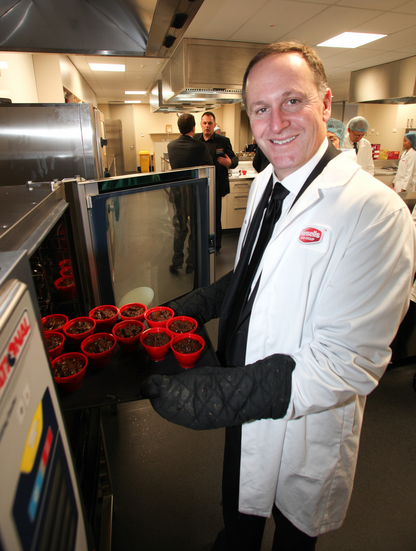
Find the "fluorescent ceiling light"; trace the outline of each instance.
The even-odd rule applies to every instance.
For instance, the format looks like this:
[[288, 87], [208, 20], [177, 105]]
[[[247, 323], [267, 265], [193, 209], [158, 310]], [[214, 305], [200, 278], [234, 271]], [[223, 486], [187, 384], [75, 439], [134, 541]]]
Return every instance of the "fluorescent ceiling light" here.
[[0, 61], [0, 69], [7, 69], [8, 67], [7, 62], [3, 61]]
[[125, 91], [125, 94], [136, 95], [145, 95], [146, 93], [146, 91]]
[[89, 63], [91, 70], [96, 71], [104, 71], [121, 72], [125, 72], [125, 65], [121, 64], [115, 64], [93, 63]]
[[128, 103], [141, 103], [141, 101], [135, 100], [127, 100], [125, 101], [126, 105]]
[[355, 48], [374, 41], [387, 36], [388, 35], [383, 34], [363, 33], [349, 32], [345, 32], [317, 45], [323, 47], [346, 48]]

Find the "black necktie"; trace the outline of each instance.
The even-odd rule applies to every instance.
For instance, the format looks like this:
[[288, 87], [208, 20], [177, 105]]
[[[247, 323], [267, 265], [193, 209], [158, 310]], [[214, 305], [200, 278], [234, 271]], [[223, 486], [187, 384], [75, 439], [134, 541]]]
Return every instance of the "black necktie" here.
[[358, 147], [357, 143], [353, 143], [353, 144], [356, 154], [358, 153]]
[[254, 251], [251, 257], [239, 294], [244, 303], [247, 301], [253, 280], [256, 273], [266, 247], [272, 235], [275, 225], [281, 216], [283, 201], [290, 192], [280, 182], [276, 182], [271, 194], [270, 200], [268, 203]]
[[[247, 235], [234, 276], [233, 287], [233, 292], [227, 297], [234, 305], [228, 321], [228, 333], [233, 335], [234, 329], [238, 323], [242, 312], [248, 300], [253, 280], [267, 245], [272, 235], [276, 223], [281, 215], [283, 202], [289, 191], [278, 181], [272, 190], [273, 177], [271, 177], [266, 188]], [[261, 222], [261, 227], [257, 241], [252, 255], [250, 256], [258, 231]], [[262, 224], [261, 218], [265, 208], [266, 208]]]

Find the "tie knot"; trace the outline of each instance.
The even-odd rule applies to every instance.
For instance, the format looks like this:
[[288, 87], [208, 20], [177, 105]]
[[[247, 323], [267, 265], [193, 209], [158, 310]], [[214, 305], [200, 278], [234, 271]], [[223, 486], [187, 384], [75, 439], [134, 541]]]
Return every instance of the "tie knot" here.
[[276, 182], [271, 194], [271, 200], [284, 200], [286, 196], [290, 193], [288, 189], [283, 186], [280, 182]]

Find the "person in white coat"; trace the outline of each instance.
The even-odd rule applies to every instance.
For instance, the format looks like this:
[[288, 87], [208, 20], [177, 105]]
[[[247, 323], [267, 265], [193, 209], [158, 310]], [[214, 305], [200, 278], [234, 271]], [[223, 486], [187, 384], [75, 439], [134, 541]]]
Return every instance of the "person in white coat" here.
[[[176, 375], [152, 375], [141, 388], [141, 396], [149, 397], [154, 408], [161, 416], [175, 423], [198, 430], [226, 427], [223, 484], [224, 526], [212, 548], [216, 551], [260, 551], [265, 519], [273, 514], [276, 525], [273, 550], [313, 551], [318, 535], [340, 527], [345, 517], [352, 489], [366, 397], [377, 385], [392, 355], [389, 346], [406, 312], [415, 268], [415, 228], [408, 208], [392, 189], [381, 185], [345, 154], [339, 154], [326, 138], [326, 123], [330, 116], [331, 97], [322, 63], [312, 48], [291, 42], [273, 44], [260, 51], [249, 64], [243, 82], [243, 96], [255, 140], [271, 162], [253, 181], [238, 245], [234, 270], [208, 287], [199, 289], [170, 304], [177, 315], [197, 316], [204, 322], [220, 316], [218, 357], [222, 366], [198, 367]], [[276, 200], [281, 203], [281, 217], [273, 222], [263, 253], [257, 253], [263, 233]], [[250, 291], [244, 292], [247, 277]], [[270, 201], [267, 193], [274, 186]]]
[[410, 192], [415, 190], [416, 180], [416, 132], [409, 132], [404, 135], [403, 142], [403, 152], [400, 159], [397, 173], [393, 181], [393, 186], [396, 192], [404, 192], [406, 191]]
[[364, 117], [358, 116], [353, 118], [348, 122], [347, 127], [348, 134], [345, 138], [343, 147], [346, 149], [355, 149], [357, 156], [357, 163], [372, 176], [374, 175], [374, 162], [372, 156], [372, 147], [370, 142], [364, 138], [364, 137], [369, 127], [368, 121]]

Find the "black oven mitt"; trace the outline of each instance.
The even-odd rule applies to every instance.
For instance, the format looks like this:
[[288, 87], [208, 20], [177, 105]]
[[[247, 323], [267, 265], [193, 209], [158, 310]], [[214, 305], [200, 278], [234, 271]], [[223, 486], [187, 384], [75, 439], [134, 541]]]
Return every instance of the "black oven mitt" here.
[[291, 393], [291, 375], [296, 363], [291, 356], [280, 354], [275, 354], [243, 367], [201, 367], [176, 375], [152, 375], [140, 386], [141, 398], [149, 398], [155, 411], [164, 418], [173, 423], [197, 430], [203, 430], [235, 426], [249, 421], [268, 418], [277, 419], [282, 418], [287, 410]]
[[230, 272], [212, 284], [203, 288], [199, 288], [176, 300], [167, 303], [166, 306], [174, 310], [176, 316], [200, 317], [204, 324], [213, 319], [219, 317], [221, 312], [221, 307], [227, 289], [233, 275], [233, 271]]

